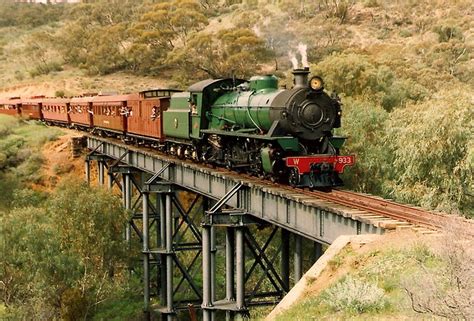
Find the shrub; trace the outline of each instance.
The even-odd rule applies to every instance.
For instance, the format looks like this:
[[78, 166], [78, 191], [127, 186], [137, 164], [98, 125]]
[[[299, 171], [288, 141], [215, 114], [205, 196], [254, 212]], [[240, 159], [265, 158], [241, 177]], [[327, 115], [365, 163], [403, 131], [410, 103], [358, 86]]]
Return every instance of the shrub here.
[[42, 75], [46, 75], [52, 72], [62, 71], [63, 69], [62, 64], [58, 62], [48, 62], [41, 64], [38, 65], [31, 70], [28, 71], [29, 75], [33, 78]]
[[[436, 249], [436, 255], [425, 250], [414, 249], [415, 253], [422, 251], [421, 256], [426, 259], [416, 259], [419, 266], [418, 272], [414, 274], [407, 274], [402, 283], [407, 294], [411, 301], [411, 307], [415, 312], [432, 316], [437, 316], [451, 320], [474, 320], [474, 307], [472, 303], [474, 290], [474, 259], [473, 242], [469, 236], [471, 232], [470, 227], [462, 220], [453, 218], [445, 228], [447, 233], [441, 238], [441, 244]], [[436, 262], [436, 264], [427, 265], [427, 260]]]
[[334, 54], [326, 58], [316, 65], [312, 65], [312, 73], [322, 75], [324, 79], [328, 89], [350, 96], [363, 96], [364, 100], [374, 101], [381, 104], [388, 112], [396, 107], [405, 105], [408, 101], [420, 101], [428, 95], [428, 90], [421, 85], [417, 84], [414, 80], [400, 77], [393, 71], [393, 66], [375, 62], [367, 55], [352, 53], [344, 54]]
[[447, 42], [451, 40], [452, 39], [457, 39], [462, 40], [463, 38], [463, 34], [459, 27], [450, 25], [439, 25], [435, 27], [434, 27], [433, 31], [438, 34], [438, 38], [439, 42]]
[[328, 305], [335, 311], [343, 311], [357, 314], [367, 312], [375, 312], [380, 311], [387, 307], [387, 300], [386, 302], [384, 291], [375, 285], [361, 280], [355, 279], [349, 276], [326, 291], [325, 294], [324, 302]]
[[65, 97], [66, 95], [65, 96], [65, 91], [63, 90], [57, 90], [55, 93], [55, 97]]

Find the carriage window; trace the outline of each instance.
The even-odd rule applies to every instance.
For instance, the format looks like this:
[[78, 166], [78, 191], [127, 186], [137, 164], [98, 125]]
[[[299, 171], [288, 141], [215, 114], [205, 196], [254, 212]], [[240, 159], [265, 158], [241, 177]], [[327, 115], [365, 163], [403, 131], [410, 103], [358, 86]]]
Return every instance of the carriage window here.
[[149, 92], [145, 92], [144, 95], [145, 98], [152, 98], [157, 96], [157, 95], [156, 91], [147, 91]]

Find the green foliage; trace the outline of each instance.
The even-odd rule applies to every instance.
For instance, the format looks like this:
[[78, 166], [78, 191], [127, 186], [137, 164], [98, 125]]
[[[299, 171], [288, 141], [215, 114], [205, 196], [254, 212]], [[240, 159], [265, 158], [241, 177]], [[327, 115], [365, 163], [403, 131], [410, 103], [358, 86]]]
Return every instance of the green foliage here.
[[32, 78], [42, 75], [46, 75], [52, 72], [63, 71], [62, 62], [55, 57], [51, 51], [51, 47], [53, 47], [54, 39], [48, 31], [37, 31], [31, 33], [29, 36], [25, 37], [23, 49], [30, 62], [34, 67], [27, 71]]
[[19, 122], [17, 118], [9, 116], [0, 115], [0, 154], [0, 191], [0, 208], [9, 208], [12, 202], [18, 201], [14, 196], [15, 190], [20, 187], [26, 182], [30, 182], [40, 183], [43, 177], [40, 170], [43, 160], [39, 150], [42, 145], [48, 141], [55, 139], [59, 135], [59, 130], [55, 128], [50, 128], [32, 123]]
[[254, 74], [256, 70], [260, 69], [261, 63], [268, 59], [270, 53], [266, 47], [264, 40], [255, 35], [252, 30], [246, 29], [223, 29], [216, 34], [202, 33], [195, 35], [182, 50], [175, 52], [171, 55], [170, 61], [180, 67], [182, 75], [192, 75], [204, 77], [209, 76], [216, 78], [225, 77], [231, 77], [233, 72], [238, 77], [246, 78]]
[[382, 108], [375, 104], [363, 101], [347, 98], [343, 100], [343, 134], [350, 135], [344, 148], [345, 154], [356, 154], [356, 165], [344, 173], [344, 180], [347, 187], [351, 189], [366, 191], [378, 194], [381, 193], [380, 182], [390, 167], [391, 157], [387, 149], [383, 147], [383, 139], [387, 121], [389, 114]]
[[390, 67], [383, 64], [379, 64], [373, 61], [366, 55], [350, 53], [348, 54], [335, 54], [327, 57], [322, 61], [313, 67], [312, 72], [323, 76], [328, 88], [337, 92], [343, 93], [349, 96], [364, 96], [364, 99], [379, 102], [385, 109], [389, 111], [396, 107], [402, 106], [411, 101], [418, 101], [423, 99], [427, 94], [427, 90], [410, 79], [401, 79], [392, 71]]
[[459, 27], [451, 25], [438, 25], [433, 28], [433, 31], [438, 34], [438, 38], [439, 42], [447, 42], [453, 39], [463, 40], [463, 33], [460, 29]]
[[66, 95], [64, 91], [65, 90], [57, 90], [55, 93], [55, 97], [65, 97]]
[[121, 200], [102, 189], [92, 189], [82, 182], [75, 180], [66, 180], [57, 188], [57, 192], [48, 203], [48, 207], [51, 212], [51, 216], [58, 228], [58, 235], [64, 247], [69, 251], [76, 254], [97, 268], [102, 269], [113, 275], [113, 267], [125, 257], [122, 234], [123, 224], [126, 220], [126, 214], [122, 209]]
[[127, 30], [135, 19], [135, 15], [141, 14], [139, 3], [137, 8], [137, 2], [133, 1], [126, 1], [117, 6], [104, 1], [88, 3], [73, 6], [71, 10], [70, 15], [72, 19], [55, 35], [56, 40], [55, 44], [67, 63], [84, 69], [90, 74], [106, 74], [127, 68], [129, 65], [126, 54], [129, 38]]
[[13, 129], [19, 125], [19, 122], [17, 118], [5, 115], [0, 115], [0, 137], [4, 137], [11, 133], [12, 129]]
[[62, 71], [63, 69], [61, 63], [57, 62], [48, 62], [43, 64], [37, 65], [31, 70], [28, 71], [29, 74], [31, 78], [34, 78], [42, 75], [46, 75], [52, 72]]
[[208, 23], [207, 17], [205, 16], [202, 8], [199, 3], [193, 0], [176, 0], [172, 1], [165, 1], [151, 6], [147, 12], [142, 15], [134, 26], [132, 32], [135, 40], [129, 50], [129, 54], [133, 66], [137, 71], [149, 73], [156, 73], [161, 69], [160, 66], [166, 58], [169, 52], [187, 46], [188, 38], [191, 34], [204, 28]]
[[473, 194], [474, 147], [472, 143], [474, 139], [474, 111], [470, 97], [464, 89], [458, 88], [439, 92], [434, 99], [421, 104], [397, 110], [392, 114], [386, 130], [385, 146], [393, 152], [394, 157], [391, 163], [393, 173], [392, 180], [387, 182], [386, 189], [398, 199], [444, 210], [456, 212], [460, 211], [473, 216], [474, 203], [472, 197], [468, 196]]
[[110, 321], [133, 320], [137, 321], [142, 320], [143, 298], [141, 294], [120, 293], [116, 297], [99, 304], [97, 308], [97, 312], [93, 315], [92, 320], [95, 321]]
[[[4, 249], [5, 259], [0, 272], [0, 278], [4, 285], [1, 292], [3, 302], [20, 308], [20, 312], [27, 318], [34, 316], [36, 320], [60, 318], [66, 320], [75, 320], [84, 318], [96, 303], [112, 293], [120, 280], [126, 257], [124, 252], [126, 248], [120, 233], [126, 218], [119, 199], [102, 189], [91, 189], [81, 182], [71, 179], [59, 186], [47, 202], [37, 201], [38, 207], [18, 207], [1, 217], [1, 232]], [[24, 191], [19, 197], [29, 196]], [[14, 205], [23, 205], [20, 201]]]
[[16, 26], [28, 28], [32, 28], [51, 23], [57, 22], [62, 19], [66, 11], [66, 6], [60, 5], [42, 5], [18, 3], [11, 3], [4, 1], [6, 2], [0, 2], [0, 11], [2, 14], [0, 17], [0, 27], [5, 27]]
[[47, 199], [49, 195], [47, 192], [36, 190], [29, 188], [25, 188], [23, 189], [15, 189], [13, 193], [12, 192], [13, 200], [11, 206], [15, 208], [32, 207], [38, 207], [42, 205]]

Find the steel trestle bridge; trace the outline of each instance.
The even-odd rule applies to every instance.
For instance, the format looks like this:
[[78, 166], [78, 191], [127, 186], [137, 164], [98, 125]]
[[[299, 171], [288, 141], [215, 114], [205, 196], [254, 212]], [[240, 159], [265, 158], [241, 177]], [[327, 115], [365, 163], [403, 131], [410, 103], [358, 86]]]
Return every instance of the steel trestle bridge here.
[[[108, 188], [120, 190], [124, 206], [130, 212], [130, 219], [124, 233], [132, 251], [134, 242], [141, 247], [144, 291], [144, 310], [148, 318], [151, 311], [159, 312], [163, 320], [177, 320], [182, 312], [189, 314], [191, 319], [196, 318], [197, 310], [202, 310], [203, 320], [232, 320], [249, 315], [249, 307], [276, 304], [302, 276], [306, 265], [310, 266], [323, 252], [324, 248], [341, 235], [370, 234], [383, 234], [386, 230], [407, 224], [365, 211], [336, 204], [301, 191], [223, 169], [211, 167], [167, 156], [149, 149], [126, 145], [120, 141], [87, 135], [87, 145], [89, 151], [85, 161], [86, 180], [90, 183], [93, 173], [97, 173], [97, 179], [100, 185], [105, 185], [106, 175]], [[219, 287], [218, 282], [225, 283], [225, 287]], [[310, 257], [302, 257], [310, 251]]]

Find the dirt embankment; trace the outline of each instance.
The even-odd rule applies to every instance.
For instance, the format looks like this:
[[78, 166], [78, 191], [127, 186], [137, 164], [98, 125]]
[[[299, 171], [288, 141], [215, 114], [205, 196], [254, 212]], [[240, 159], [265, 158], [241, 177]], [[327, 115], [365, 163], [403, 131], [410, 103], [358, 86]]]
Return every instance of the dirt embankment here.
[[60, 181], [62, 177], [72, 175], [79, 178], [84, 176], [84, 161], [82, 157], [73, 157], [72, 146], [72, 138], [82, 136], [82, 133], [71, 130], [63, 129], [64, 134], [54, 141], [48, 143], [42, 148], [43, 164], [41, 170], [44, 178], [40, 185], [33, 186], [34, 188], [52, 190]]

